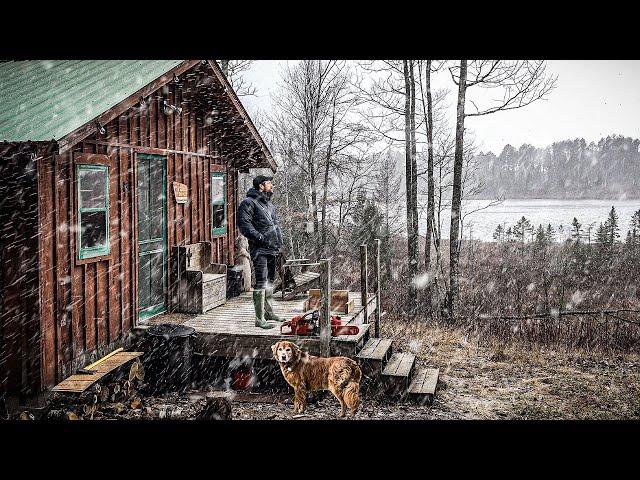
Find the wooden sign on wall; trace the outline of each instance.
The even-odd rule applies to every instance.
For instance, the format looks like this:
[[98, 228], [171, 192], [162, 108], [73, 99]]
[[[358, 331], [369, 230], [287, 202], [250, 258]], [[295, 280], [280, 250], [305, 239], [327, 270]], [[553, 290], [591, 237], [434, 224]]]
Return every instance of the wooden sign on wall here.
[[177, 182], [173, 182], [174, 193], [175, 197], [176, 203], [181, 204], [186, 204], [188, 201], [188, 189], [187, 185]]

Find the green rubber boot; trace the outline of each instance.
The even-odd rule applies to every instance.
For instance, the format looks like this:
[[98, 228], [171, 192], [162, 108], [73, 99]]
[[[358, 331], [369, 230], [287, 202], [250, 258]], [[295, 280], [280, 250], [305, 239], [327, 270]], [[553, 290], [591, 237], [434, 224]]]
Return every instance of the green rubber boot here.
[[253, 293], [253, 301], [256, 315], [255, 326], [266, 329], [274, 328], [276, 326], [268, 323], [264, 318], [265, 302], [265, 289], [256, 289]]
[[269, 321], [279, 322], [281, 323], [285, 319], [280, 317], [273, 312], [273, 307], [271, 301], [273, 297], [273, 286], [265, 286], [265, 293], [264, 314], [264, 318]]

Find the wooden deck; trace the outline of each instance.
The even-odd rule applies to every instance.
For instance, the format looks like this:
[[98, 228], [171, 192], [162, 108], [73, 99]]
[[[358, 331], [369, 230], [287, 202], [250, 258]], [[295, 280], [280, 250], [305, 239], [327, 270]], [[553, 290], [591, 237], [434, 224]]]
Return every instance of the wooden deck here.
[[[176, 315], [160, 315], [148, 321], [145, 325], [177, 322], [194, 328], [198, 334], [194, 350], [199, 355], [234, 357], [247, 355], [255, 358], [272, 359], [271, 345], [280, 340], [290, 340], [315, 355], [320, 354], [320, 341], [318, 337], [281, 335], [279, 325], [272, 329], [262, 329], [255, 326], [255, 315], [251, 292], [245, 292], [238, 297], [228, 299], [226, 303], [203, 314], [190, 316], [186, 319], [176, 320]], [[349, 300], [354, 300], [354, 311], [350, 314], [332, 313], [340, 316], [343, 324], [353, 324], [361, 326], [359, 335], [331, 337], [331, 354], [352, 356], [356, 354], [357, 349], [362, 347], [368, 338], [369, 324], [364, 323], [364, 310], [360, 292], [349, 292]], [[304, 304], [309, 295], [300, 295], [290, 300], [283, 300], [280, 295], [275, 294], [272, 302], [275, 314], [286, 319], [304, 313]], [[370, 294], [368, 301], [368, 314], [371, 322], [376, 306], [376, 295]]]

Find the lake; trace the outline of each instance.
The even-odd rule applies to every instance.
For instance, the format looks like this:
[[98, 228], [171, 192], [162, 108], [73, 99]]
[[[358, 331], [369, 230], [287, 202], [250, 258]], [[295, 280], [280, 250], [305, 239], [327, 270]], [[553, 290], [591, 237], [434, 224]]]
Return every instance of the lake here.
[[[469, 214], [465, 219], [463, 238], [487, 241], [493, 241], [493, 234], [497, 226], [501, 224], [507, 228], [514, 225], [522, 216], [526, 217], [536, 229], [540, 223], [546, 227], [549, 222], [557, 233], [557, 239], [569, 238], [572, 220], [575, 216], [581, 224], [586, 236], [588, 226], [592, 224], [591, 238], [592, 242], [600, 222], [605, 222], [613, 205], [618, 213], [621, 240], [625, 239], [633, 213], [640, 209], [640, 200], [567, 200], [545, 199], [529, 199], [515, 200], [511, 199], [477, 212]], [[463, 203], [463, 214], [485, 206], [489, 204], [489, 200], [469, 200]], [[449, 239], [450, 213], [448, 209], [443, 216], [442, 237]], [[426, 208], [420, 219], [420, 234], [424, 235], [426, 231]]]

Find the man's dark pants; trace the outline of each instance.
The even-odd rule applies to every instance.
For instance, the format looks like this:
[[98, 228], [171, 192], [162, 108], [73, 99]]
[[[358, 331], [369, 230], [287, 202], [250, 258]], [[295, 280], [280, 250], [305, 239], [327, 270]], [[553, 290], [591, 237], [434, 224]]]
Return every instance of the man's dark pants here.
[[276, 272], [276, 263], [277, 255], [259, 254], [253, 259], [256, 281], [254, 289], [265, 289], [267, 284], [268, 283], [272, 285], [274, 284]]

